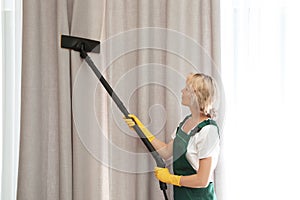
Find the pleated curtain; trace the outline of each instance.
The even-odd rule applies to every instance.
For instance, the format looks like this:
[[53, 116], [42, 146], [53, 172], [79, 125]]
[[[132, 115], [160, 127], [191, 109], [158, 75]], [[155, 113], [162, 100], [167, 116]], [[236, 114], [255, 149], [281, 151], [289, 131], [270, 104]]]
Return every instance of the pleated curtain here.
[[[136, 114], [159, 139], [167, 142], [179, 123], [189, 111], [180, 105], [180, 92], [184, 85], [185, 77], [191, 72], [204, 72], [219, 80], [220, 60], [220, 17], [219, 0], [115, 0], [111, 1], [99, 0], [53, 0], [49, 1], [27, 0], [23, 2], [23, 39], [20, 155], [17, 200], [49, 200], [60, 199], [64, 200], [101, 199], [106, 200], [129, 199], [163, 199], [163, 195], [154, 176], [153, 169], [155, 163], [138, 137], [122, 120], [123, 116], [86, 64], [80, 57], [78, 52], [61, 48], [61, 35], [71, 35], [101, 41], [101, 54], [89, 53], [95, 63], [130, 112]], [[219, 199], [222, 199], [222, 166], [220, 161], [216, 176], [216, 188]], [[168, 196], [172, 200], [172, 187], [168, 185]], [[220, 123], [222, 123], [223, 111], [220, 102]], [[194, 47], [199, 50], [199, 54], [193, 51]], [[167, 161], [168, 166], [171, 170], [171, 161]]]

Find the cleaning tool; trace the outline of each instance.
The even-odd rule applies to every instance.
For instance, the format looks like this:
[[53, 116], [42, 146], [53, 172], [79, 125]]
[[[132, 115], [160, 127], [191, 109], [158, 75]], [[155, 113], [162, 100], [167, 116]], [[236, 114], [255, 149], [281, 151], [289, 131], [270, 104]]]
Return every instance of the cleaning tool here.
[[[80, 52], [80, 57], [86, 61], [101, 83], [116, 104], [117, 106], [127, 119], [129, 115], [130, 114], [122, 102], [103, 76], [87, 53], [89, 52], [100, 53], [100, 42], [83, 38], [71, 36], [63, 35], [61, 37], [61, 47], [69, 49]], [[165, 164], [163, 160], [152, 145], [138, 125], [137, 124], [133, 126], [133, 128], [140, 138], [146, 147], [153, 157], [156, 162], [157, 166], [161, 168], [165, 168]], [[166, 200], [168, 199], [166, 193], [167, 187], [166, 183], [159, 182], [161, 191], [163, 189], [163, 193]]]

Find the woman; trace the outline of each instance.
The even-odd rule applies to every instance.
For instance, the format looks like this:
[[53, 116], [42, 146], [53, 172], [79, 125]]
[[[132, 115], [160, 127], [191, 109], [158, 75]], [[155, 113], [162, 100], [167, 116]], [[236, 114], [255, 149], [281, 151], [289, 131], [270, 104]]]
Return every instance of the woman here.
[[163, 182], [174, 185], [174, 200], [216, 200], [216, 196], [214, 191], [213, 178], [214, 170], [217, 164], [219, 152], [219, 134], [217, 125], [212, 119], [216, 115], [213, 107], [216, 97], [216, 85], [213, 79], [209, 76], [202, 74], [190, 74], [186, 80], [186, 85], [182, 91], [182, 105], [189, 107], [191, 114], [186, 117], [179, 125], [176, 131], [172, 136], [172, 140], [167, 144], [154, 137], [149, 131], [140, 121], [135, 115], [129, 115], [130, 119], [125, 119], [126, 123], [131, 127], [137, 124], [141, 129], [145, 135], [158, 152], [164, 159], [169, 159], [173, 154], [173, 168], [174, 174], [171, 174], [167, 168], [155, 168], [155, 174], [158, 179]]

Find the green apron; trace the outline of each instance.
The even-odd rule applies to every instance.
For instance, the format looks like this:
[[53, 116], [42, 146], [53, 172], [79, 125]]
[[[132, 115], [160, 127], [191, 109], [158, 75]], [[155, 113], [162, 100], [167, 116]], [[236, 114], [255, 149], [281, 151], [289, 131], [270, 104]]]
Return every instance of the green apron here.
[[[192, 168], [186, 157], [187, 148], [190, 137], [194, 135], [198, 132], [205, 126], [209, 124], [213, 124], [213, 125], [217, 126], [215, 121], [209, 119], [202, 122], [198, 124], [196, 128], [192, 130], [190, 134], [185, 133], [182, 129], [182, 126], [187, 119], [191, 116], [189, 115], [180, 123], [177, 129], [176, 136], [174, 140], [173, 147], [173, 170], [175, 175], [184, 175], [182, 176], [195, 174], [198, 172]], [[194, 188], [182, 187], [174, 186], [174, 200], [215, 200], [217, 199], [215, 195], [213, 182], [212, 182], [205, 188]]]

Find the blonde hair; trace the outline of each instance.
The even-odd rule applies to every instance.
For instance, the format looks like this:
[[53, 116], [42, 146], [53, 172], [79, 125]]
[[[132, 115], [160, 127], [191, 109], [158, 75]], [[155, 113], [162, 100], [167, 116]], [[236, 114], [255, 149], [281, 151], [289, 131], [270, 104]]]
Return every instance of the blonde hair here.
[[214, 104], [216, 100], [217, 94], [217, 86], [214, 80], [210, 76], [200, 73], [192, 73], [187, 76], [186, 82], [186, 86], [187, 84], [188, 88], [192, 93], [191, 103], [193, 106], [197, 106], [200, 112], [212, 118], [217, 116], [216, 115], [216, 111], [214, 107]]

